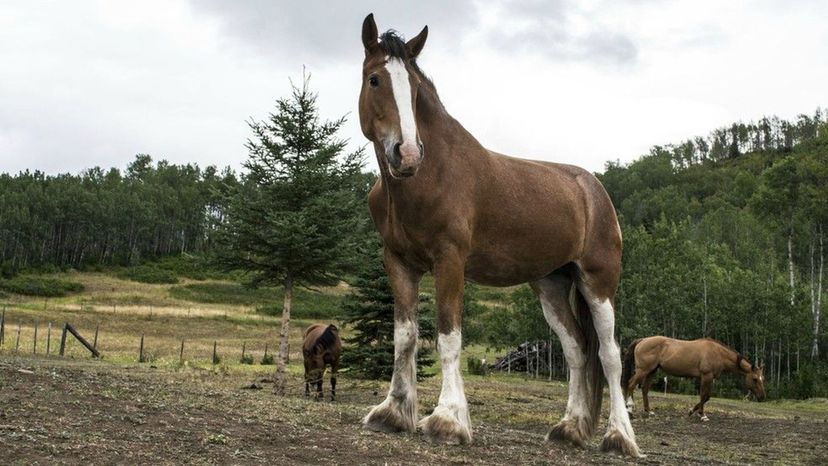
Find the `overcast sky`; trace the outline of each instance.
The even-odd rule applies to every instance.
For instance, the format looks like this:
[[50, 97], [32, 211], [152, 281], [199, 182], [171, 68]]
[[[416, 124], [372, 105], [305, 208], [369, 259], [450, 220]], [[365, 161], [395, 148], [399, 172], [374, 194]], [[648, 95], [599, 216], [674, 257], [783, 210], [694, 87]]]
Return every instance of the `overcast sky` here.
[[[381, 31], [391, 27], [411, 38], [427, 23], [430, 33], [419, 65], [433, 80], [449, 112], [490, 149], [508, 154], [577, 164], [600, 172], [607, 160], [632, 161], [655, 144], [678, 142], [737, 120], [746, 121], [773, 114], [789, 119], [828, 103], [828, 1], [643, 0], [617, 1], [512, 0], [492, 1], [279, 1], [164, 0], [160, 1], [0, 1], [0, 173], [28, 169], [75, 173], [93, 166], [124, 168], [138, 152], [180, 163], [239, 167], [247, 155], [244, 144], [250, 133], [246, 120], [265, 118], [277, 98], [290, 94], [290, 78], [298, 82], [306, 66], [324, 118], [350, 117], [341, 135], [355, 148], [365, 144], [356, 117], [362, 57], [361, 22], [372, 11]], [[370, 152], [367, 167], [376, 170], [376, 160]]]

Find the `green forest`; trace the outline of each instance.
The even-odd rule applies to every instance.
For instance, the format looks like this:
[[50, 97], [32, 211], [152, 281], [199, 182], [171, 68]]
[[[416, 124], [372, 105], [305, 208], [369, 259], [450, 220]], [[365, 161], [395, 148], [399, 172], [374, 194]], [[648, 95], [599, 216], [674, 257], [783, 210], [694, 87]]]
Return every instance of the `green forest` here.
[[[628, 164], [609, 162], [599, 176], [618, 210], [624, 239], [624, 269], [617, 301], [619, 339], [623, 347], [637, 337], [659, 334], [686, 339], [708, 336], [723, 341], [765, 367], [766, 376], [778, 394], [795, 397], [826, 396], [828, 390], [825, 331], [820, 319], [824, 290], [824, 239], [828, 221], [828, 123], [823, 110], [788, 121], [773, 117], [716, 129], [708, 136], [652, 148], [649, 153]], [[139, 266], [178, 256], [204, 258], [219, 265], [228, 245], [226, 226], [234, 223], [247, 205], [233, 204], [234, 192], [260, 198], [269, 180], [249, 168], [239, 174], [228, 168], [174, 165], [141, 153], [124, 169], [95, 167], [76, 174], [48, 175], [38, 171], [0, 174], [0, 273], [6, 281], [20, 274]], [[526, 287], [504, 293], [470, 285], [464, 327], [467, 342], [505, 348], [530, 340], [551, 338], [538, 305]], [[354, 283], [361, 267], [376, 268], [372, 237], [350, 248], [357, 257], [336, 257], [338, 278]], [[349, 191], [363, 198], [375, 174], [352, 174], [358, 161], [351, 160], [348, 176], [342, 175], [336, 192]], [[365, 201], [356, 203], [355, 221], [339, 227], [363, 236], [371, 234]], [[345, 147], [336, 140], [326, 160]]]

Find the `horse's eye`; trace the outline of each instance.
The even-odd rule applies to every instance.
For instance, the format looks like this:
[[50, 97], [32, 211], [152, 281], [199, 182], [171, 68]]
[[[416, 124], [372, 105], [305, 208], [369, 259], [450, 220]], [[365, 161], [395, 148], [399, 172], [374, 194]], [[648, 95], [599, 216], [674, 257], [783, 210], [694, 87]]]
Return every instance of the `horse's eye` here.
[[375, 88], [379, 86], [379, 79], [376, 75], [373, 75], [369, 76], [369, 84], [370, 86]]

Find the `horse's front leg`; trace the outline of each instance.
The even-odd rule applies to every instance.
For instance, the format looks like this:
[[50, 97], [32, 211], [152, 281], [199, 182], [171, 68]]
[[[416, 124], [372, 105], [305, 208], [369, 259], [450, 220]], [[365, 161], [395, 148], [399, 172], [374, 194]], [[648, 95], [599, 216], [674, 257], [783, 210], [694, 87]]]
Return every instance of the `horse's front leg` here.
[[689, 414], [691, 417], [694, 413], [698, 413], [702, 421], [708, 421], [709, 419], [704, 412], [704, 405], [709, 399], [714, 378], [711, 373], [703, 373], [700, 378], [700, 402], [696, 404]]
[[417, 405], [416, 378], [417, 321], [418, 286], [423, 273], [413, 272], [408, 268], [394, 255], [386, 251], [384, 258], [384, 263], [394, 297], [394, 366], [390, 389], [385, 400], [373, 408], [363, 419], [364, 426], [370, 430], [386, 432], [408, 431], [413, 433], [416, 429]]
[[435, 442], [454, 444], [470, 443], [472, 439], [470, 419], [460, 370], [461, 334], [461, 317], [464, 288], [464, 262], [456, 255], [444, 259], [435, 265], [434, 274], [437, 297], [438, 312], [437, 316], [438, 346], [442, 367], [442, 387], [437, 406], [430, 415], [422, 419], [419, 424], [425, 435]]

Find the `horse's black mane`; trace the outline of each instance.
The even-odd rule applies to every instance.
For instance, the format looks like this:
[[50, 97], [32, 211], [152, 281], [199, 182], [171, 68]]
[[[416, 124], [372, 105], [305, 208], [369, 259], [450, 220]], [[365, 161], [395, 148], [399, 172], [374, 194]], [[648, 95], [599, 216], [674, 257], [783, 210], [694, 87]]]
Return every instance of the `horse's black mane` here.
[[727, 349], [736, 353], [736, 364], [737, 368], [740, 367], [741, 360], [744, 360], [750, 364], [753, 369], [755, 366], [755, 364], [751, 362], [738, 351], [731, 347], [718, 340], [709, 337], [705, 337], [703, 339], [716, 343], [721, 346]]
[[311, 355], [315, 354], [322, 350], [326, 349], [333, 345], [338, 335], [338, 329], [334, 324], [330, 324], [322, 334], [318, 337], [313, 346], [310, 352]]

